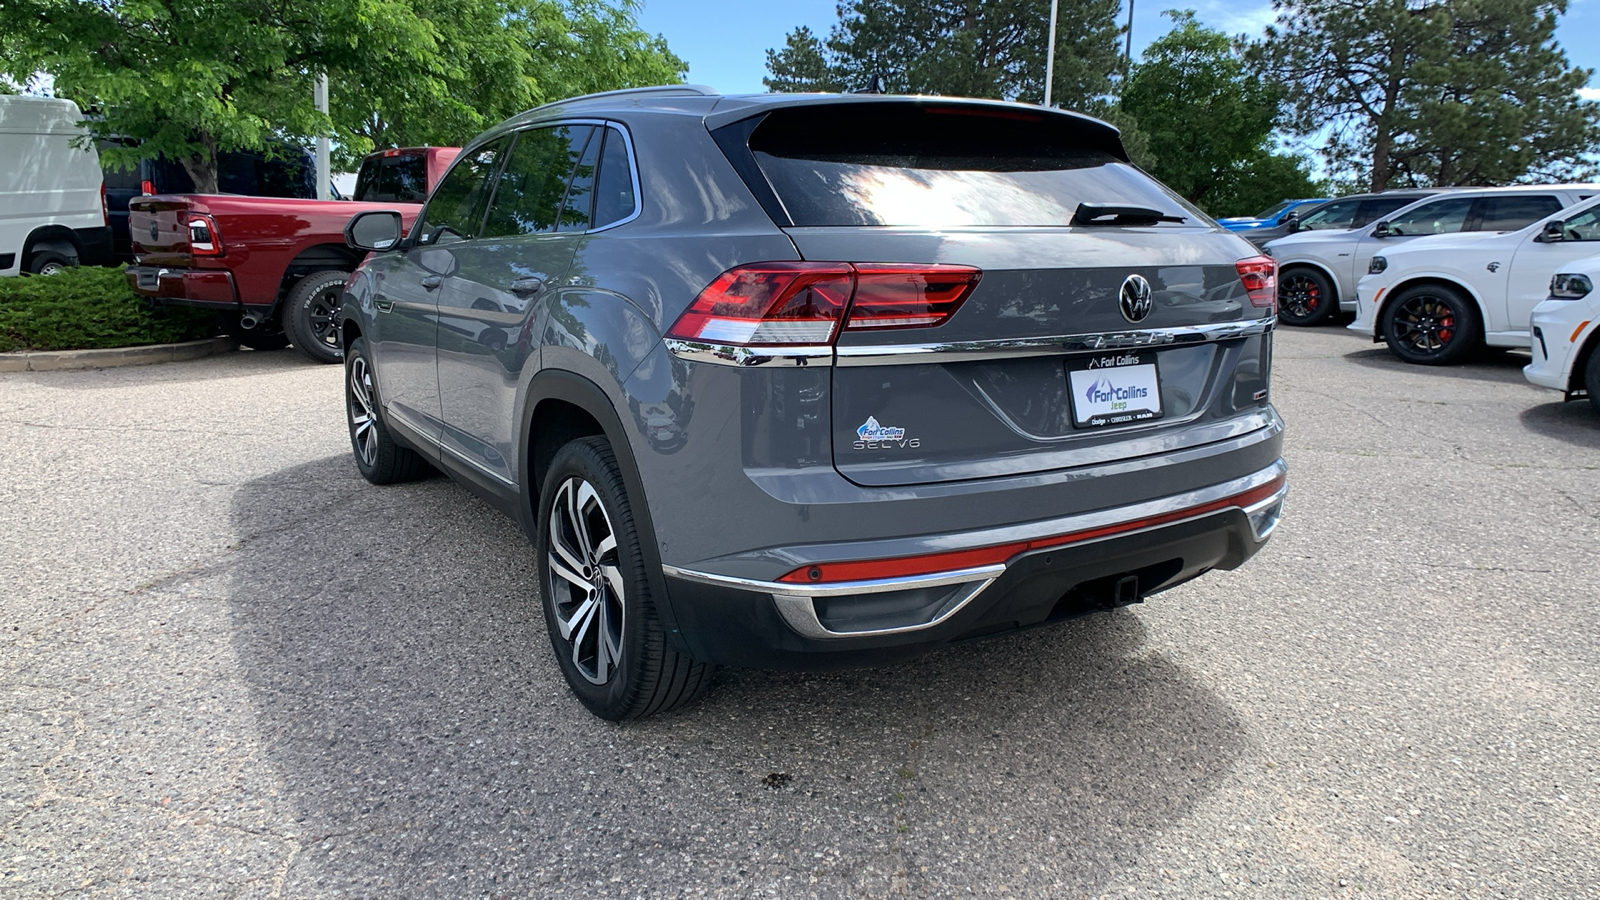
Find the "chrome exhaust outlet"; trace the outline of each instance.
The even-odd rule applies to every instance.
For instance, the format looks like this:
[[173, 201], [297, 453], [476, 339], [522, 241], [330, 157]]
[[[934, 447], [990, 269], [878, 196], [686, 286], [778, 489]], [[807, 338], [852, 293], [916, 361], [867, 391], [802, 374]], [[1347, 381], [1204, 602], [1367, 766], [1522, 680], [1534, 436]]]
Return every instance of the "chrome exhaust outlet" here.
[[258, 326], [260, 322], [259, 318], [253, 315], [247, 315], [241, 317], [239, 321], [239, 326], [245, 330], [251, 330]]

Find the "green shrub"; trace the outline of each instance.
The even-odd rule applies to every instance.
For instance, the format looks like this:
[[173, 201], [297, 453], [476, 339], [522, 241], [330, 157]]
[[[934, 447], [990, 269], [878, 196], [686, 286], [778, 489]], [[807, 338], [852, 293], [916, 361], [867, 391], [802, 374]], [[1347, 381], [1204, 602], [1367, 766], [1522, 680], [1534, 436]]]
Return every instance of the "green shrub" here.
[[129, 287], [120, 268], [80, 267], [47, 277], [27, 276], [0, 278], [0, 351], [113, 348], [194, 340], [219, 334], [218, 319], [211, 311], [185, 307], [152, 308]]

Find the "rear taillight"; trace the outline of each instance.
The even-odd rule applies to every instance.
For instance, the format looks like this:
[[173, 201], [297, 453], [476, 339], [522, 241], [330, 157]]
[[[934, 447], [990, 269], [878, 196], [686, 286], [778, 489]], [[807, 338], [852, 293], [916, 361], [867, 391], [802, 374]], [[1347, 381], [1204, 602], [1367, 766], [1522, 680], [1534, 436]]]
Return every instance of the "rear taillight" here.
[[1277, 266], [1273, 259], [1262, 256], [1258, 256], [1239, 260], [1235, 263], [1239, 277], [1245, 288], [1251, 303], [1255, 307], [1276, 310], [1277, 296], [1276, 274]]
[[982, 275], [980, 270], [968, 266], [899, 264], [858, 264], [831, 262], [770, 262], [740, 266], [725, 272], [705, 288], [667, 333], [667, 337], [733, 346], [831, 344], [841, 331], [931, 327], [946, 321], [968, 297]]
[[100, 197], [102, 208], [103, 225], [109, 226], [109, 212], [106, 187], [103, 181], [100, 190]]
[[143, 195], [150, 196], [155, 195], [156, 191], [153, 181], [147, 179], [141, 181], [141, 192]]
[[190, 215], [187, 224], [189, 231], [189, 247], [192, 255], [201, 256], [217, 256], [222, 254], [223, 250], [221, 237], [214, 221], [207, 215]]

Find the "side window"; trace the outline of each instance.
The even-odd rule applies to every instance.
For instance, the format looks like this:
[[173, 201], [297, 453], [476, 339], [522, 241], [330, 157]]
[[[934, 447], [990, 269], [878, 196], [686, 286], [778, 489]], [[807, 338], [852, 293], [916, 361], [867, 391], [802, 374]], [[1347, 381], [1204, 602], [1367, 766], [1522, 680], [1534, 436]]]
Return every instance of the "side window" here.
[[1476, 198], [1445, 198], [1430, 202], [1389, 220], [1391, 232], [1398, 235], [1416, 235], [1457, 233], [1463, 230], [1468, 216], [1475, 202]]
[[1563, 225], [1567, 241], [1600, 241], [1600, 206], [1594, 206], [1583, 212], [1566, 220]]
[[594, 227], [602, 227], [616, 223], [633, 215], [637, 207], [630, 160], [625, 139], [620, 131], [615, 128], [605, 128], [605, 140], [595, 192]]
[[1361, 202], [1356, 200], [1331, 203], [1313, 212], [1300, 222], [1300, 230], [1335, 230], [1355, 227], [1354, 221]]
[[509, 135], [462, 155], [438, 185], [423, 214], [418, 241], [425, 244], [448, 240], [466, 240], [477, 236], [491, 182], [510, 139]]
[[595, 129], [577, 162], [558, 216], [557, 230], [562, 232], [585, 231], [590, 227], [594, 185], [597, 163], [603, 138], [603, 129]]
[[1392, 197], [1380, 197], [1363, 201], [1353, 227], [1362, 227], [1378, 220], [1390, 213], [1419, 199], [1413, 196], [1400, 198]]
[[1481, 222], [1476, 230], [1485, 231], [1509, 231], [1521, 229], [1544, 217], [1561, 212], [1562, 206], [1557, 197], [1550, 195], [1485, 197], [1481, 211]]
[[486, 237], [508, 237], [552, 232], [556, 230], [557, 215], [577, 158], [581, 153], [593, 129], [589, 126], [534, 128], [519, 133], [504, 170], [500, 176], [484, 232]]

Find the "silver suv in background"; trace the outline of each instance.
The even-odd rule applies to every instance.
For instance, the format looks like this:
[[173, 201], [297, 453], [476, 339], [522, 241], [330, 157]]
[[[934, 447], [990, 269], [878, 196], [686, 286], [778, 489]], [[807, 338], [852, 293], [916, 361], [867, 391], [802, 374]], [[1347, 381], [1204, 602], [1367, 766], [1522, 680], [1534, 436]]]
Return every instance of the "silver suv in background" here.
[[395, 213], [362, 213], [346, 229], [351, 245], [375, 252], [349, 282], [341, 319], [350, 432], [358, 469], [373, 483], [400, 481], [435, 466], [520, 521], [535, 543], [541, 601], [558, 662], [575, 695], [597, 716], [617, 720], [671, 710], [705, 690], [712, 664], [799, 669], [881, 665], [954, 642], [1126, 605], [1256, 554], [1277, 523], [1286, 489], [1280, 419], [1270, 402], [1274, 265], [1130, 164], [1115, 128], [1085, 116], [1005, 102], [870, 95], [726, 96], [682, 86], [590, 96], [540, 107], [495, 127], [466, 146], [404, 238]]
[[1515, 231], [1597, 193], [1596, 185], [1550, 185], [1448, 190], [1412, 203], [1384, 216], [1370, 227], [1308, 228], [1309, 220], [1294, 234], [1267, 243], [1265, 252], [1277, 261], [1280, 271], [1279, 295], [1280, 319], [1284, 324], [1306, 326], [1326, 322], [1337, 310], [1356, 311], [1356, 285], [1367, 273], [1372, 257], [1420, 235]]

